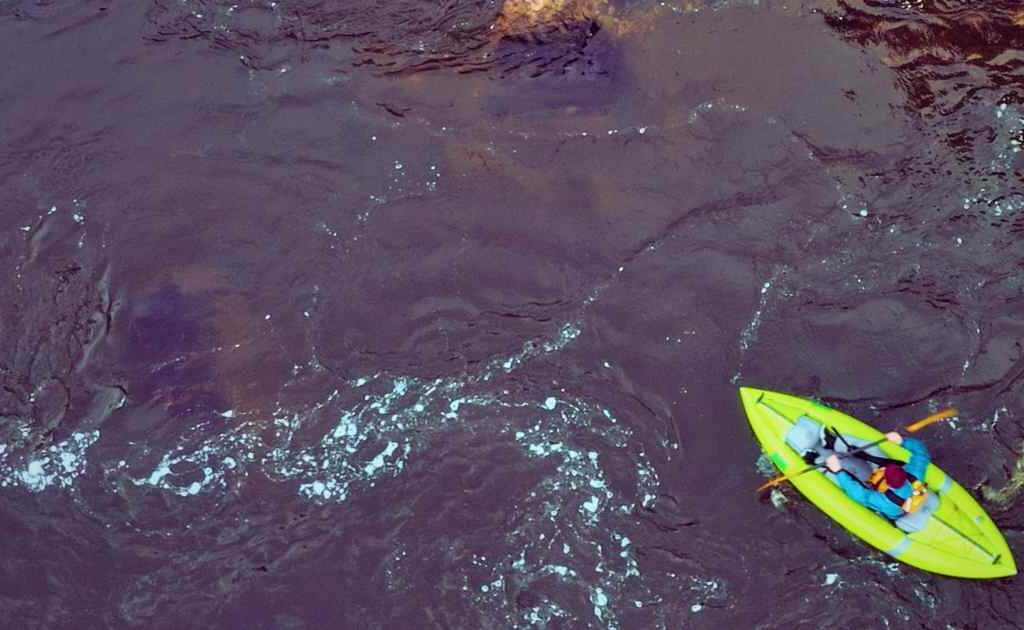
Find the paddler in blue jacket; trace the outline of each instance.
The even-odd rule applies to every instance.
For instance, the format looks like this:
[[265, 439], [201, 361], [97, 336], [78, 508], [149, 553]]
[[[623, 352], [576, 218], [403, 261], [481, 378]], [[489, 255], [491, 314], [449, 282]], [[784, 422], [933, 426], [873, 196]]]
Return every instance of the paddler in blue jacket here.
[[833, 454], [826, 459], [826, 467], [835, 475], [840, 486], [851, 499], [894, 521], [919, 509], [927, 499], [927, 491], [922, 481], [931, 459], [927, 449], [923, 443], [911, 437], [904, 438], [898, 432], [889, 432], [885, 437], [890, 441], [907, 449], [911, 455], [909, 461], [904, 464], [885, 459], [883, 464], [875, 469], [866, 483], [861, 481], [845, 470], [839, 457]]

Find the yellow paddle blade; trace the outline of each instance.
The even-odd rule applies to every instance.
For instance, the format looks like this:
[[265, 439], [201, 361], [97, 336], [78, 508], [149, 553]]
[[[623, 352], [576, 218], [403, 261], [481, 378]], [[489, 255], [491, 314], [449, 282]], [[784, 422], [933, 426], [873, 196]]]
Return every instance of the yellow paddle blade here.
[[958, 412], [955, 408], [947, 408], [930, 415], [906, 427], [906, 432], [915, 432], [920, 429], [934, 423], [944, 419], [956, 416]]
[[791, 475], [781, 475], [773, 478], [768, 481], [757, 488], [756, 492], [759, 493], [769, 488], [773, 487], [782, 483], [793, 477], [795, 477], [807, 471], [809, 469], [805, 469]]

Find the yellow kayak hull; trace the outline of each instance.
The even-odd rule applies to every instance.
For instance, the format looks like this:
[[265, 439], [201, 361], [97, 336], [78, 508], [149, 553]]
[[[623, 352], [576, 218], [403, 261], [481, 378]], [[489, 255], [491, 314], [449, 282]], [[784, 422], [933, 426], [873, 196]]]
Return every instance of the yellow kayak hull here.
[[[924, 482], [940, 498], [940, 506], [922, 530], [908, 534], [896, 527], [887, 519], [853, 501], [820, 468], [792, 479], [791, 483], [814, 504], [851, 533], [902, 562], [930, 572], [964, 578], [988, 579], [1012, 576], [1017, 572], [1014, 560], [1002, 534], [984, 510], [964, 488], [933, 463], [926, 470]], [[740, 395], [748, 420], [764, 452], [783, 474], [793, 473], [808, 467], [800, 455], [785, 443], [785, 435], [799, 416], [806, 416], [846, 435], [873, 442], [884, 437], [880, 431], [848, 415], [814, 401], [772, 391], [742, 387]], [[908, 450], [885, 441], [879, 447], [887, 457], [905, 461], [909, 458]]]

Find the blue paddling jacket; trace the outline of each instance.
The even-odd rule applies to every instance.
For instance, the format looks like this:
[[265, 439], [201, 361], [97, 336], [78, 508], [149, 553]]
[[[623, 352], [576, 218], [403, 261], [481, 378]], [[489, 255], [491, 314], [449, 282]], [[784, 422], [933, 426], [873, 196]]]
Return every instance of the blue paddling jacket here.
[[[845, 470], [840, 470], [837, 474], [837, 479], [840, 486], [849, 497], [858, 503], [867, 507], [891, 520], [896, 520], [906, 513], [883, 493], [869, 487]], [[901, 445], [911, 453], [909, 461], [903, 466], [905, 471], [912, 477], [924, 480], [925, 471], [931, 460], [929, 452], [922, 442], [914, 438], [904, 437]], [[901, 486], [889, 489], [904, 500], [914, 492], [910, 479]]]

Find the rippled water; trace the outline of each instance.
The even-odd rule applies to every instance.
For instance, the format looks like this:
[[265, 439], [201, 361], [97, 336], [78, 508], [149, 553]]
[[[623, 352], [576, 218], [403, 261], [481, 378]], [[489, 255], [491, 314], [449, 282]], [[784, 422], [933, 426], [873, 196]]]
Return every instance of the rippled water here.
[[0, 311], [0, 613], [11, 627], [794, 627], [1017, 627], [1018, 580], [968, 583], [902, 566], [848, 535], [788, 487], [759, 498], [752, 491], [771, 470], [760, 454], [735, 396], [741, 383], [816, 397], [885, 427], [908, 423], [940, 405], [957, 405], [960, 419], [925, 435], [937, 461], [983, 502], [1017, 552], [1023, 539], [1024, 189], [1022, 185], [1024, 14], [1011, 2], [652, 2], [640, 0], [290, 1], [154, 0], [136, 3], [1, 0], [0, 262], [7, 268]]

